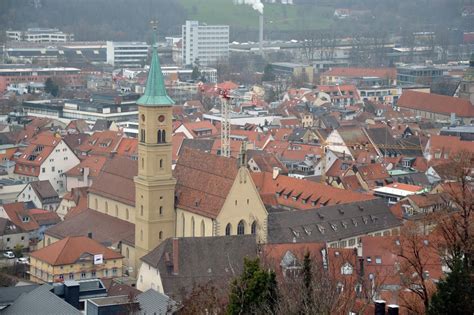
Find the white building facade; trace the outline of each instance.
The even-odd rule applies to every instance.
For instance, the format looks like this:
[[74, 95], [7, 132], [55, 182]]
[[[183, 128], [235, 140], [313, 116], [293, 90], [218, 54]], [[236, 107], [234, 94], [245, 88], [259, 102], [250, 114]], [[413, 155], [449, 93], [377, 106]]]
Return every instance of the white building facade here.
[[182, 49], [183, 63], [186, 65], [196, 64], [197, 59], [200, 65], [208, 66], [214, 64], [218, 61], [229, 57], [229, 25], [209, 25], [201, 24], [197, 21], [186, 21], [186, 25], [182, 25]]
[[142, 68], [145, 64], [147, 59], [149, 47], [147, 43], [143, 42], [121, 42], [107, 41], [107, 63], [116, 67], [129, 67]]

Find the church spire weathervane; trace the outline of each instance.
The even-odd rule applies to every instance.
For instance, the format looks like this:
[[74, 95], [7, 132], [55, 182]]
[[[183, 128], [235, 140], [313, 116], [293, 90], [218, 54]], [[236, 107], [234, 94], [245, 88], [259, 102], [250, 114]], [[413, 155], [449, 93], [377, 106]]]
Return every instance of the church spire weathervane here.
[[169, 106], [174, 104], [174, 102], [167, 94], [165, 86], [164, 80], [158, 55], [157, 50], [157, 34], [158, 22], [154, 20], [150, 22], [153, 30], [152, 57], [151, 62], [146, 85], [144, 95], [139, 98], [137, 102], [138, 105], [147, 106]]

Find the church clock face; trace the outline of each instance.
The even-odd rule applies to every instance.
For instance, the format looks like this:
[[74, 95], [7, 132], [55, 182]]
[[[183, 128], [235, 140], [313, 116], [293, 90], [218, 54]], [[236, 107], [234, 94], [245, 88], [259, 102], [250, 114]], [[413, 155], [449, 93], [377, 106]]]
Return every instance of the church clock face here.
[[165, 120], [165, 116], [164, 115], [160, 115], [158, 118], [159, 122], [163, 122]]

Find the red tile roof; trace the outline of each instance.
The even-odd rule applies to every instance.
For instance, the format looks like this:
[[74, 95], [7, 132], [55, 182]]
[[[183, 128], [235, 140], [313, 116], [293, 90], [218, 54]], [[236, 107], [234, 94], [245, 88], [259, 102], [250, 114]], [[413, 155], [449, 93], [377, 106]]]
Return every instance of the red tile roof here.
[[82, 155], [78, 156], [81, 158], [86, 155], [109, 155], [112, 151], [116, 150], [118, 144], [123, 136], [121, 132], [107, 130], [105, 131], [100, 131], [96, 132], [90, 137], [88, 141], [82, 144], [76, 148], [76, 151]]
[[15, 202], [17, 203], [4, 204], [2, 206], [6, 213], [10, 221], [11, 221], [16, 225], [20, 227], [26, 231], [33, 231], [39, 229], [39, 224], [32, 217], [29, 212], [29, 209], [26, 208], [26, 204], [22, 202]]
[[174, 171], [174, 175], [177, 180], [176, 189], [177, 203], [176, 207], [208, 217], [216, 218], [220, 211], [237, 175], [237, 160], [233, 158], [227, 158], [187, 148], [185, 148], [180, 157]]
[[433, 159], [437, 159], [435, 155], [440, 154], [440, 159], [449, 161], [454, 158], [456, 154], [462, 151], [474, 152], [474, 142], [470, 141], [463, 141], [458, 137], [452, 136], [432, 135], [429, 141], [429, 145], [428, 149]]
[[102, 254], [104, 260], [120, 259], [124, 258], [121, 254], [102, 245], [93, 239], [83, 236], [76, 236], [74, 237], [67, 237], [39, 250], [32, 252], [30, 256], [46, 263], [50, 265], [55, 266], [74, 264], [85, 254], [93, 255]]
[[121, 156], [115, 156], [115, 157], [107, 160], [104, 165], [101, 172], [89, 189], [89, 192], [106, 198], [110, 198], [117, 201], [133, 206], [135, 205], [135, 186], [133, 178], [138, 174], [138, 162]]
[[404, 91], [397, 103], [397, 107], [408, 108], [414, 110], [443, 114], [448, 116], [452, 113], [455, 113], [459, 117], [474, 117], [474, 107], [469, 100], [453, 97], [407, 90], [408, 91]]
[[107, 160], [107, 157], [103, 156], [88, 156], [79, 164], [68, 171], [66, 172], [66, 176], [77, 177], [82, 177], [83, 175], [83, 171], [85, 168], [89, 168], [89, 176], [93, 178], [96, 178], [99, 174], [102, 168]]
[[17, 174], [32, 176], [38, 176], [40, 172], [40, 167], [43, 163], [53, 151], [56, 146], [62, 141], [60, 137], [50, 132], [44, 132], [37, 135], [32, 138], [29, 145], [25, 148], [20, 156], [16, 159], [15, 172]]
[[119, 155], [129, 157], [134, 157], [138, 156], [138, 139], [134, 138], [121, 138], [120, 142], [117, 147], [116, 149], [117, 155]]
[[272, 178], [273, 173], [265, 172], [260, 173], [252, 173], [252, 178], [265, 204], [276, 205], [271, 203], [275, 202], [280, 205], [302, 210], [318, 208], [323, 206], [348, 203], [373, 199], [375, 198], [370, 195], [340, 189], [311, 181], [280, 175], [275, 179]]

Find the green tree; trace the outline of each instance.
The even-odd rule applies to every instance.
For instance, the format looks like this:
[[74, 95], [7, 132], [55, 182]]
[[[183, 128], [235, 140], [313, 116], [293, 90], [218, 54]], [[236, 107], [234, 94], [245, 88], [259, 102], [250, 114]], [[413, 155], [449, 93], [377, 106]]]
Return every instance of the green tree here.
[[193, 80], [196, 80], [200, 78], [201, 76], [201, 74], [199, 70], [198, 66], [194, 66], [193, 69], [191, 76], [192, 81]]
[[445, 279], [441, 280], [437, 285], [437, 292], [433, 295], [429, 309], [428, 314], [437, 315], [463, 315], [474, 314], [474, 303], [471, 301], [474, 296], [474, 287], [472, 278], [461, 259], [454, 263], [454, 267]]
[[53, 81], [53, 79], [52, 78], [48, 78], [45, 82], [45, 89], [44, 87], [45, 92], [50, 94], [56, 97], [59, 95], [59, 87], [57, 83]]
[[270, 64], [267, 64], [264, 69], [262, 79], [262, 81], [273, 81], [275, 80], [275, 76], [273, 72], [272, 68]]
[[241, 276], [233, 280], [227, 310], [227, 314], [274, 314], [277, 300], [277, 287], [276, 276], [274, 272], [265, 270], [261, 267], [259, 258], [253, 259], [244, 259], [244, 269]]
[[19, 258], [23, 256], [22, 251], [23, 253], [23, 246], [19, 244], [17, 244], [13, 249], [13, 250], [15, 257]]

